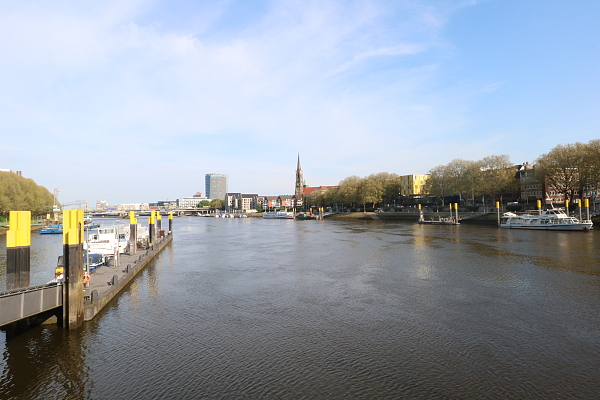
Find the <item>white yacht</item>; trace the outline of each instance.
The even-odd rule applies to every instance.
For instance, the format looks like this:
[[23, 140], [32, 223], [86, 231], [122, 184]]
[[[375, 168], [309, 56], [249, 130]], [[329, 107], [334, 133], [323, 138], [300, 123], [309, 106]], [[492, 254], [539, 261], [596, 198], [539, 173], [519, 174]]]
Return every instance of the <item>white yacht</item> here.
[[266, 212], [263, 214], [263, 218], [266, 219], [294, 219], [294, 214], [293, 212], [281, 211], [276, 211], [274, 212]]
[[593, 224], [591, 220], [580, 220], [575, 217], [566, 215], [562, 208], [553, 208], [546, 210], [531, 211], [519, 214], [512, 212], [505, 212], [501, 218], [500, 224], [500, 228], [517, 229], [556, 230], [575, 231], [588, 231], [592, 228]]

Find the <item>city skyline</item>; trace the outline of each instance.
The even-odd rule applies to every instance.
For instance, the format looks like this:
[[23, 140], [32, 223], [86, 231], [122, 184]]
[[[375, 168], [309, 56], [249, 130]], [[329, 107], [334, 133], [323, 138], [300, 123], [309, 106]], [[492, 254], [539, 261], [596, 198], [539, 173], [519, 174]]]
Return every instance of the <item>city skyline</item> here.
[[426, 173], [432, 168], [457, 158], [476, 160], [489, 155], [508, 154], [514, 164], [533, 161], [560, 143], [586, 142], [599, 137], [600, 107], [599, 1], [585, 0], [577, 2], [434, 1], [301, 1], [109, 1], [90, 4], [68, 1], [53, 4], [35, 1], [0, 4], [0, 86], [0, 168], [19, 171], [50, 191], [60, 187], [60, 202], [107, 200], [111, 204], [178, 198], [202, 191], [204, 176], [214, 170], [228, 176], [231, 190], [244, 193], [283, 194], [294, 192], [295, 160], [301, 154], [304, 178], [309, 186], [332, 185], [351, 175], [365, 176], [384, 171], [401, 175]]

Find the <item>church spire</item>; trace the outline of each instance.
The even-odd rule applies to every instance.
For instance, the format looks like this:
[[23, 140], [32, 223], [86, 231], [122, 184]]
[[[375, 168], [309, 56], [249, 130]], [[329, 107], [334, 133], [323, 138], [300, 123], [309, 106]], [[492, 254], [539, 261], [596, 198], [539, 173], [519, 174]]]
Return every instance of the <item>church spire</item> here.
[[303, 194], [304, 185], [303, 184], [303, 175], [300, 162], [300, 157], [298, 152], [298, 160], [296, 173], [295, 192], [296, 199], [301, 199]]

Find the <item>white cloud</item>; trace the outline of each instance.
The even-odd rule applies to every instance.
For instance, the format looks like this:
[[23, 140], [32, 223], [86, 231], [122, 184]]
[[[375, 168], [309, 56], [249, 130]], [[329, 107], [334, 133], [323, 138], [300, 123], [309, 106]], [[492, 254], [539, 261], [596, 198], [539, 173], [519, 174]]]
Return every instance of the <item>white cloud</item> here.
[[[291, 173], [298, 148], [309, 161], [335, 172], [323, 175], [329, 182], [354, 174], [362, 175], [383, 170], [394, 171], [404, 163], [420, 163], [408, 144], [418, 144], [462, 125], [461, 110], [451, 101], [452, 90], [433, 92], [439, 72], [437, 49], [444, 45], [438, 37], [447, 17], [444, 10], [414, 2], [352, 2], [294, 1], [268, 3], [267, 11], [238, 26], [227, 24], [228, 2], [203, 5], [202, 15], [180, 15], [184, 29], [161, 23], [160, 2], [101, 2], [88, 8], [65, 3], [50, 7], [33, 3], [0, 13], [0, 53], [7, 62], [0, 64], [0, 97], [2, 128], [22, 132], [8, 144], [25, 154], [32, 137], [51, 138], [51, 148], [81, 154], [89, 148], [122, 162], [125, 169], [131, 170], [124, 147], [138, 149], [140, 158], [155, 157], [157, 164], [182, 169], [205, 166], [208, 171], [228, 169], [250, 191], [288, 192], [283, 172], [274, 173], [291, 155]], [[90, 168], [82, 176], [103, 186], [112, 181]], [[69, 169], [59, 165], [52, 168], [56, 174]], [[358, 159], [351, 170], [342, 166]], [[269, 178], [256, 174], [271, 169]]]

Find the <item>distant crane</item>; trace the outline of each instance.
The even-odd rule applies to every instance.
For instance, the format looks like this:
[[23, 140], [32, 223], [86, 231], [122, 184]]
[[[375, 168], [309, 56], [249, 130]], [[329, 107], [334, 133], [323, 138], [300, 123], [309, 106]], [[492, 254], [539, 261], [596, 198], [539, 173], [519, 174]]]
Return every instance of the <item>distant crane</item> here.
[[74, 201], [66, 203], [62, 203], [60, 207], [61, 207], [61, 210], [67, 207], [73, 206], [76, 205], [78, 209], [82, 209], [85, 211], [87, 211], [88, 207], [88, 201], [84, 200], [77, 200], [75, 201]]
[[62, 212], [64, 208], [75, 205], [77, 205], [79, 209], [84, 209], [84, 211], [87, 211], [88, 207], [88, 201], [84, 200], [78, 200], [70, 202], [64, 203], [60, 203], [58, 200], [58, 194], [61, 190], [59, 188], [55, 188], [54, 191], [53, 196], [54, 194], [54, 199], [53, 212], [58, 213]]

